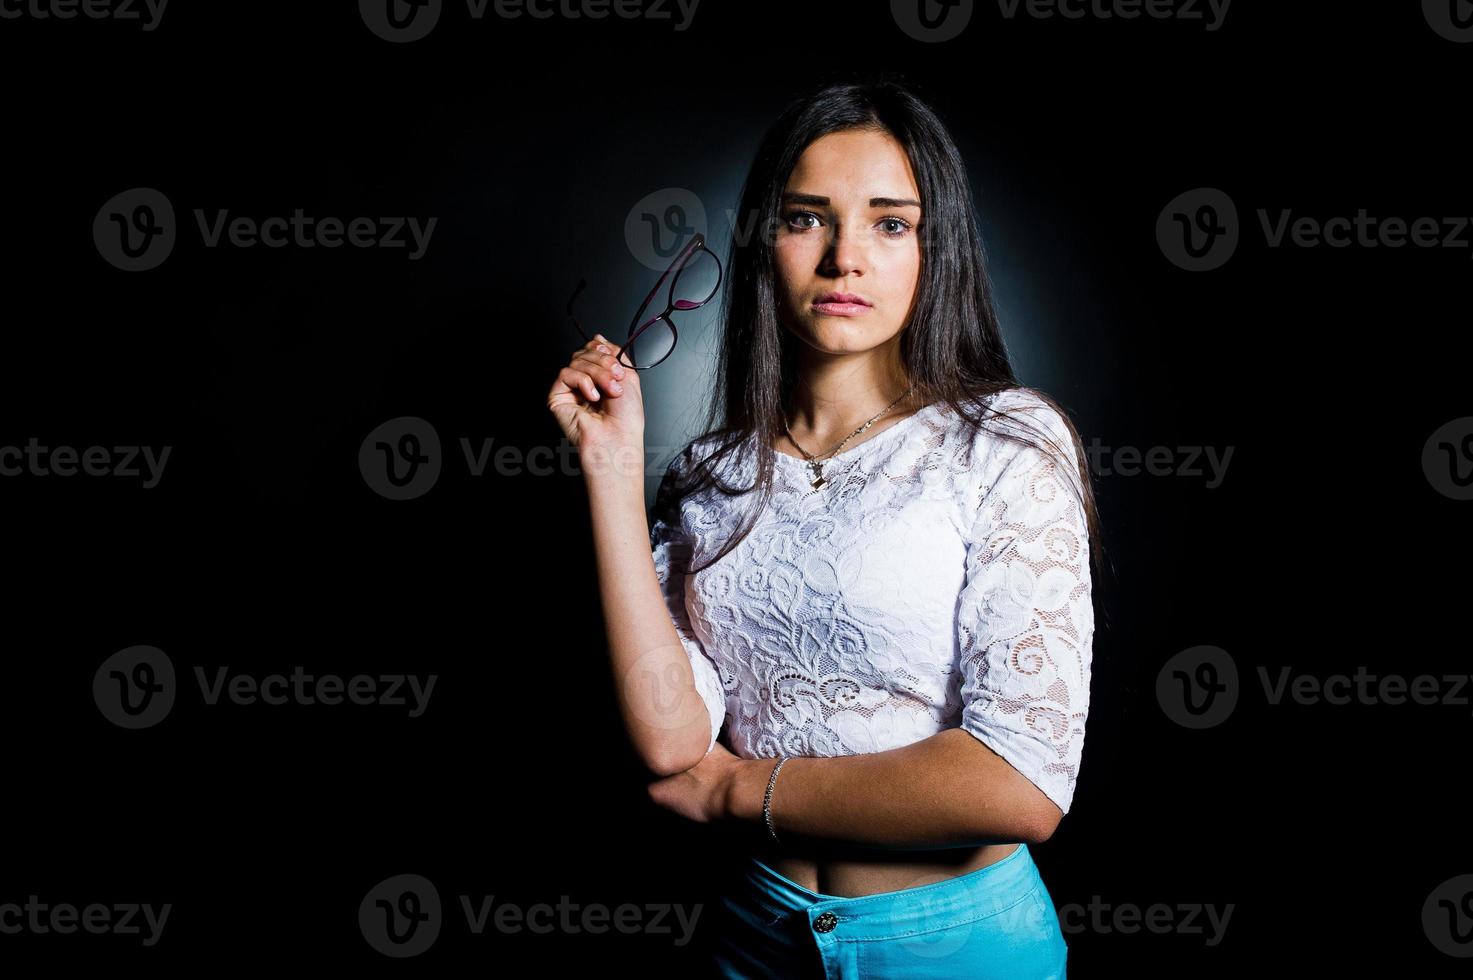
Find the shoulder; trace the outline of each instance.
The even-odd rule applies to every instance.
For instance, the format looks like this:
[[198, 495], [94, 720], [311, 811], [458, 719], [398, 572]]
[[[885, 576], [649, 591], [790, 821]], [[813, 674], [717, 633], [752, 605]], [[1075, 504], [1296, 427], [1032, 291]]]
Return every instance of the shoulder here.
[[999, 393], [991, 398], [989, 406], [993, 410], [1019, 416], [1042, 426], [1067, 432], [1064, 416], [1051, 399], [1038, 390], [1023, 386], [1018, 386]]
[[985, 461], [1013, 461], [1023, 454], [1051, 456], [1061, 463], [1077, 457], [1077, 447], [1070, 423], [1053, 401], [1038, 390], [1024, 386], [1017, 386], [977, 398], [965, 404], [969, 414], [981, 419], [975, 428], [971, 428], [954, 412], [947, 410], [947, 416], [966, 436], [974, 456], [974, 465], [985, 465]]
[[1085, 497], [1082, 452], [1068, 420], [1054, 400], [1031, 388], [1013, 387], [981, 399], [980, 423], [962, 440], [969, 441], [968, 513], [976, 514], [980, 505], [989, 500], [994, 502], [981, 510], [990, 520], [1001, 510], [1012, 509], [1015, 514], [1027, 511], [1037, 514], [1068, 501], [1082, 507]]

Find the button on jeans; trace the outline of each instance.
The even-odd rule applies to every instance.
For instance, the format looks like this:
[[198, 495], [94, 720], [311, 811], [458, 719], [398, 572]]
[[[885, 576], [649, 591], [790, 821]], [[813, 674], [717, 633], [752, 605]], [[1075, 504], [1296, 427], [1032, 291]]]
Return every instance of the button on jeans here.
[[720, 893], [712, 949], [715, 975], [730, 978], [968, 978], [974, 980], [1054, 980], [1065, 977], [1067, 948], [1052, 900], [1024, 842], [1012, 854], [994, 864], [945, 881], [873, 895], [848, 898], [813, 892], [799, 885], [754, 858], [746, 858], [734, 884]]

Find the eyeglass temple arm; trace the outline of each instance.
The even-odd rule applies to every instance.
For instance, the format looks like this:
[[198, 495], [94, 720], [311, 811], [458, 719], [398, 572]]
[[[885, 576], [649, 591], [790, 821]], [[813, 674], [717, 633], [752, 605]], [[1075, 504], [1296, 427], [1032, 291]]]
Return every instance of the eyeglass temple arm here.
[[630, 323], [626, 336], [632, 341], [635, 330], [640, 326], [638, 322], [639, 312], [649, 304], [671, 272], [683, 266], [695, 249], [704, 246], [704, 238], [703, 234], [697, 234], [686, 245], [679, 254], [665, 270], [647, 295], [644, 301], [636, 308], [636, 312]]

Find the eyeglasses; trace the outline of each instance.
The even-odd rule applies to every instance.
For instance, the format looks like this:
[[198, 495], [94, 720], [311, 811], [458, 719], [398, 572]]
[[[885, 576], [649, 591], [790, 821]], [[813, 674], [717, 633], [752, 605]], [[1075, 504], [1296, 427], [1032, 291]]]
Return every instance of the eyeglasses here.
[[[677, 331], [671, 315], [675, 312], [693, 310], [706, 305], [718, 291], [722, 277], [722, 265], [715, 254], [706, 247], [703, 234], [698, 233], [686, 245], [662, 274], [632, 318], [628, 338], [621, 346], [617, 361], [626, 367], [644, 371], [659, 364], [673, 351], [677, 338]], [[573, 311], [574, 303], [588, 282], [581, 278], [567, 304], [567, 313], [575, 328], [586, 342], [594, 338], [583, 329]], [[646, 317], [647, 310], [665, 281], [672, 273], [666, 304], [661, 312], [653, 317]]]

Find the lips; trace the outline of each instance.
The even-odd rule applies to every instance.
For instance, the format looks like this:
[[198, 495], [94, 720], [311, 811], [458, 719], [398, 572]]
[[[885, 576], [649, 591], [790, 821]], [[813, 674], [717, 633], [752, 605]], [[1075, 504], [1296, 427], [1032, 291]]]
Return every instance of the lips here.
[[866, 315], [872, 307], [868, 300], [856, 294], [832, 292], [813, 302], [813, 309], [820, 315], [849, 317]]
[[871, 302], [856, 294], [830, 292], [816, 301], [817, 305], [833, 304], [844, 305], [854, 305], [871, 306]]

